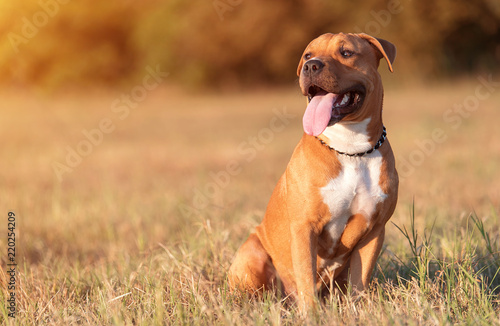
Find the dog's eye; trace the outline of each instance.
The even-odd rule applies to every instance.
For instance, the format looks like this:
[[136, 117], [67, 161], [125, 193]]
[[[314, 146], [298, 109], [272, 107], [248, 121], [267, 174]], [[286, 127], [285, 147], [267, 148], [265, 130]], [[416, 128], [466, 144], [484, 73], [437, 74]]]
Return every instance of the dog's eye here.
[[311, 58], [312, 54], [311, 53], [307, 53], [304, 55], [304, 59], [309, 60]]
[[341, 53], [342, 57], [347, 58], [351, 57], [354, 53], [355, 52], [345, 49], [342, 48], [340, 51], [340, 55]]

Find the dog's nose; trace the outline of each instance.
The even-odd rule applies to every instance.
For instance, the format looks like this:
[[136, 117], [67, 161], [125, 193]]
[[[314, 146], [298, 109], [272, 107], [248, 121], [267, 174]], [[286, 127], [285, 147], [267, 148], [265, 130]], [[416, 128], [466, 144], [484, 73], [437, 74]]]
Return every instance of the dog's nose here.
[[320, 72], [325, 65], [321, 60], [317, 59], [312, 59], [304, 63], [303, 70], [305, 72], [310, 74], [314, 74]]

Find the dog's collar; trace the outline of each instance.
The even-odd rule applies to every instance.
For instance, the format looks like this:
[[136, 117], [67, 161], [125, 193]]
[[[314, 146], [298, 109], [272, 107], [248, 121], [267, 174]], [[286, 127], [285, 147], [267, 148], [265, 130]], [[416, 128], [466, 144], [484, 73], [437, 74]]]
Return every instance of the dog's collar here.
[[371, 153], [381, 147], [381, 146], [387, 138], [387, 134], [385, 126], [383, 126], [383, 131], [378, 141], [373, 148], [361, 153], [354, 153], [354, 154], [342, 152], [335, 149], [335, 148], [331, 147], [322, 140], [317, 137], [316, 137], [322, 144], [326, 146], [331, 150], [336, 152], [341, 155], [344, 155], [352, 157], [360, 157]]

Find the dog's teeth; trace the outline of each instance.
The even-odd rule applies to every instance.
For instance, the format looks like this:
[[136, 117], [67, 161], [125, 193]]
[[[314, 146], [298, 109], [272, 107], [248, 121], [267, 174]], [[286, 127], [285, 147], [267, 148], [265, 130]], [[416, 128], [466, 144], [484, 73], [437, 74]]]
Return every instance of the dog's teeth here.
[[345, 95], [344, 96], [344, 97], [341, 103], [342, 106], [346, 105], [348, 102], [350, 98], [350, 93], [349, 93]]
[[335, 105], [335, 107], [342, 107], [346, 105], [350, 100], [350, 97], [351, 93], [345, 93], [343, 97], [341, 102]]

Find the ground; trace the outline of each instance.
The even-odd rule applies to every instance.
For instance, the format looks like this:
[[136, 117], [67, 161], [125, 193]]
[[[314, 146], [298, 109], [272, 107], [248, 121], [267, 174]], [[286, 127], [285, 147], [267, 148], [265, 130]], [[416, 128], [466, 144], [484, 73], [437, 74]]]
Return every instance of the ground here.
[[[9, 92], [2, 95], [0, 180], [0, 214], [5, 215], [0, 228], [0, 250], [7, 252], [8, 212], [15, 213], [16, 305], [15, 318], [9, 317], [8, 303], [0, 306], [0, 320], [11, 324], [303, 324], [294, 305], [273, 292], [258, 300], [227, 292], [226, 274], [234, 253], [261, 219], [272, 191], [302, 133], [301, 120], [306, 101], [297, 88], [222, 94], [189, 93], [159, 88], [145, 94], [99, 91], [59, 94]], [[386, 231], [387, 235], [369, 293], [362, 297], [329, 298], [321, 306], [321, 314], [307, 317], [310, 324], [446, 324], [463, 323], [500, 324], [499, 287], [500, 137], [500, 88], [486, 76], [432, 86], [390, 86], [385, 93], [384, 120], [397, 160], [400, 179], [399, 203]], [[2, 303], [10, 299], [7, 259], [1, 254]]]

